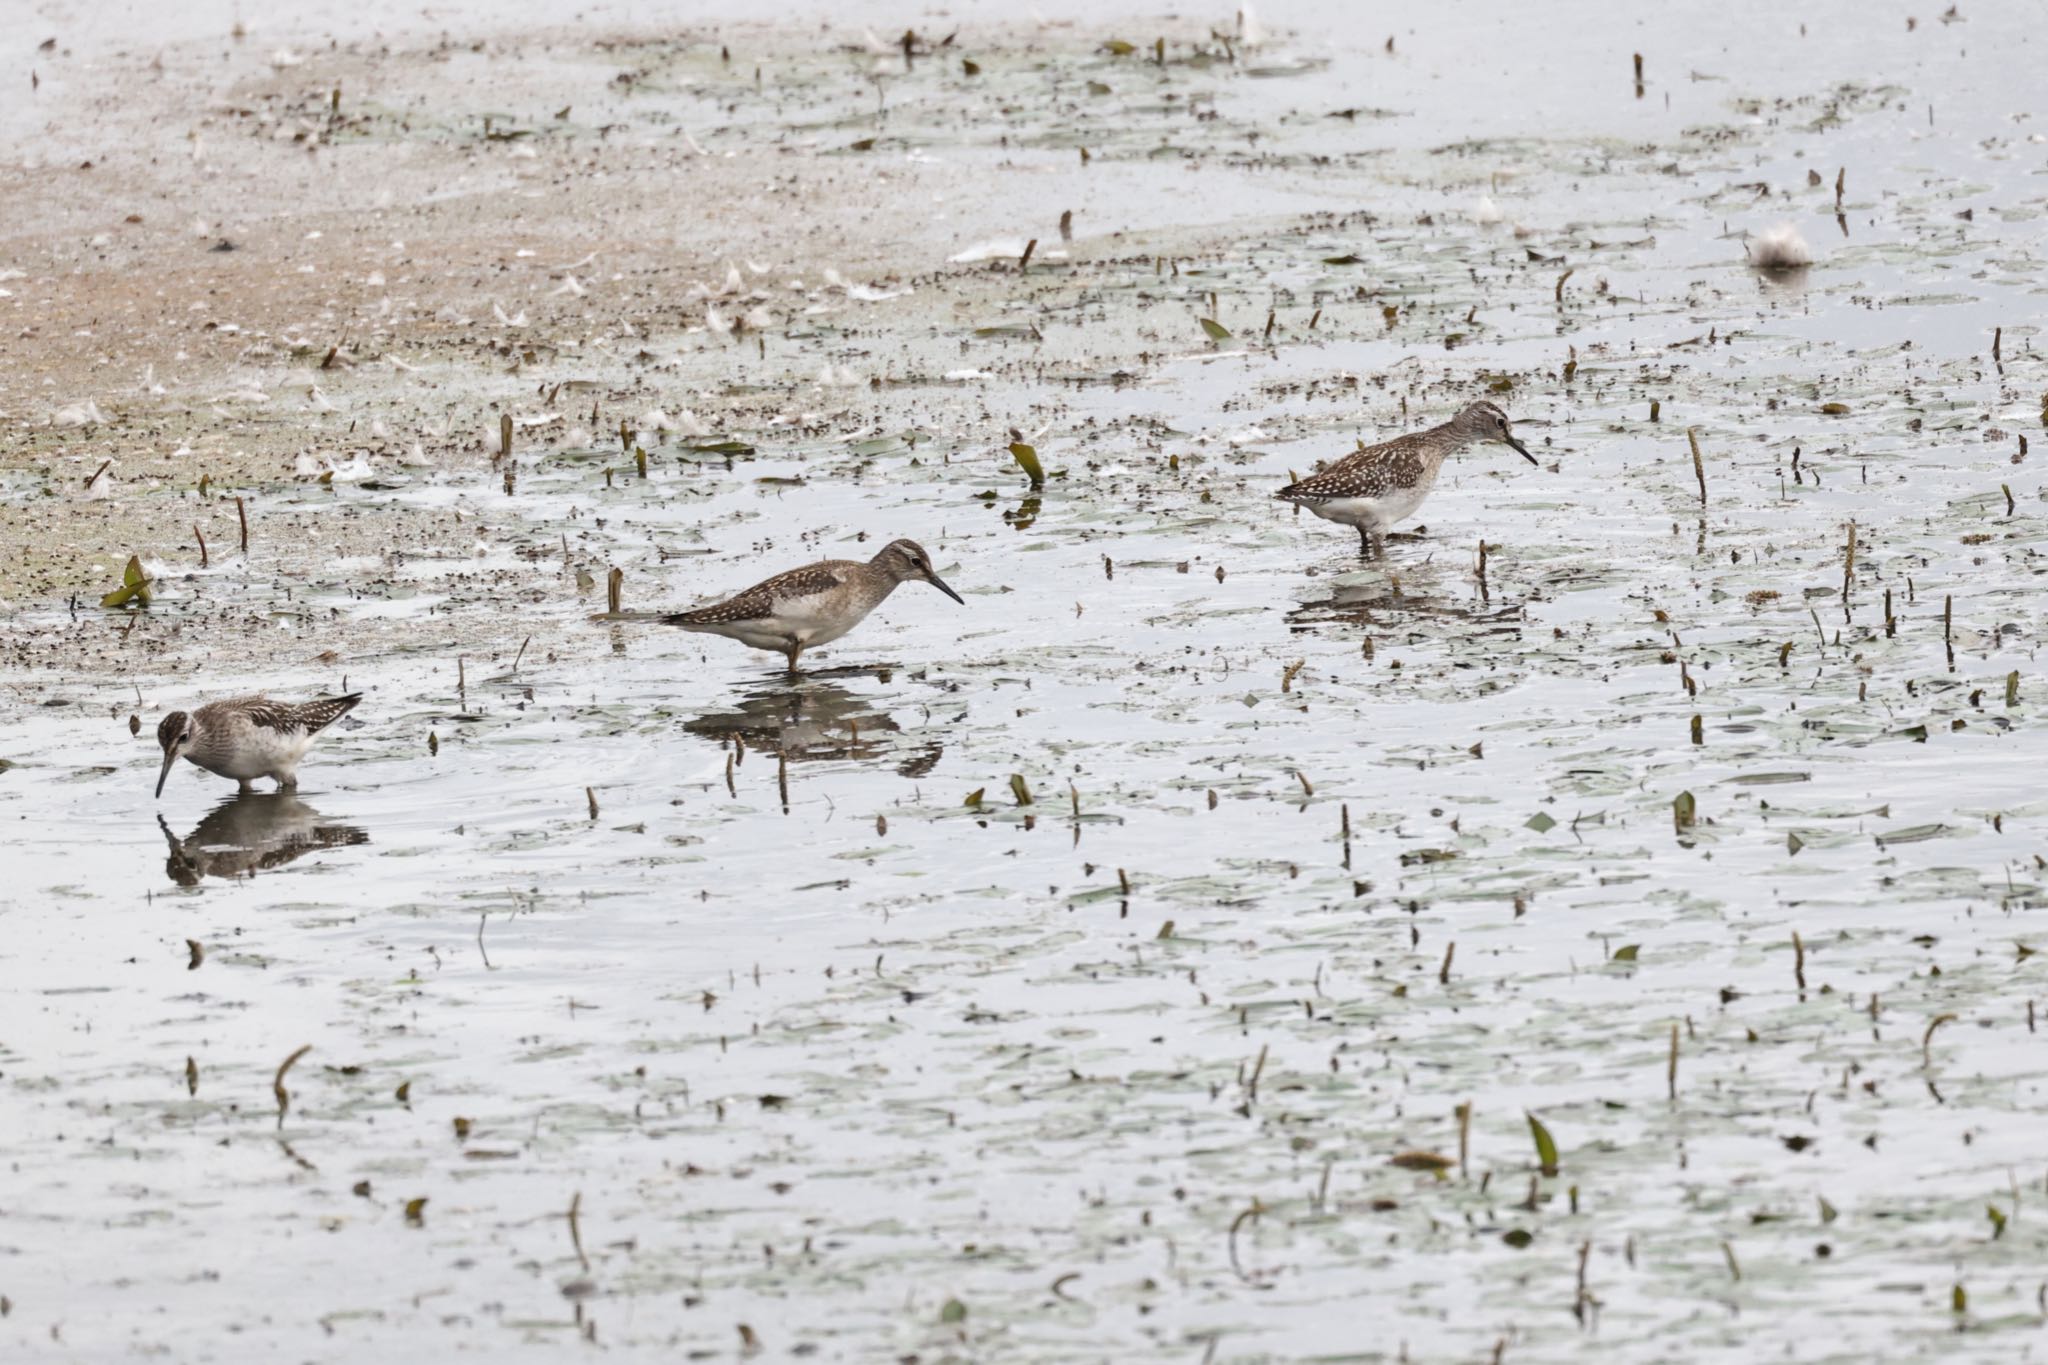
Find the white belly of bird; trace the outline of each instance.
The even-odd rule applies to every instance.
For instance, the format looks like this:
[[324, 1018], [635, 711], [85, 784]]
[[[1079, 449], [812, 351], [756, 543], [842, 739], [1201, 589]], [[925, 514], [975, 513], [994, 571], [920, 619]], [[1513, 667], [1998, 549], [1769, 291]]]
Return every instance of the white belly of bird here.
[[201, 763], [197, 756], [188, 754], [194, 763], [221, 776], [243, 781], [269, 776], [282, 779], [290, 776], [314, 742], [314, 736], [300, 731], [279, 731], [263, 727], [250, 727], [250, 733], [226, 755]]
[[1339, 498], [1303, 504], [1318, 517], [1354, 527], [1362, 526], [1383, 532], [1414, 513], [1426, 499], [1429, 489], [1425, 486], [1400, 490], [1378, 498]]
[[724, 625], [694, 627], [728, 636], [757, 649], [784, 651], [793, 637], [806, 648], [836, 640], [857, 626], [867, 613], [831, 615], [832, 593], [820, 593], [807, 596], [776, 599], [774, 616]]

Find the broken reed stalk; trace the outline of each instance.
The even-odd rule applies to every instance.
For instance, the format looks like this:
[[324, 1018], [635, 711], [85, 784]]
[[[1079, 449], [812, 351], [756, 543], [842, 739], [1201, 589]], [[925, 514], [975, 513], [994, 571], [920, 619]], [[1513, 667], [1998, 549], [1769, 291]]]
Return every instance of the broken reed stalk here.
[[248, 525], [244, 500], [241, 496], [236, 496], [236, 504], [240, 526], [240, 550], [246, 557], [249, 542]]
[[607, 585], [608, 612], [615, 617], [620, 614], [622, 609], [622, 594], [623, 570], [615, 567], [609, 571]]
[[1474, 1104], [1469, 1100], [1457, 1105], [1456, 1112], [1459, 1124], [1459, 1150], [1458, 1165], [1461, 1179], [1468, 1179], [1469, 1134]]
[[593, 821], [599, 818], [599, 805], [594, 793], [594, 787], [586, 786], [586, 797], [588, 805], [589, 817]]
[[1488, 551], [1483, 535], [1479, 541], [1477, 575], [1484, 599], [1490, 600], [1490, 594], [1488, 590], [1487, 575]]
[[1852, 519], [1848, 524], [1842, 597], [1846, 613], [1848, 607], [1857, 547], [1856, 524]]
[[206, 569], [209, 564], [209, 559], [207, 547], [203, 534], [195, 522], [193, 528], [201, 556], [201, 568]]
[[1992, 355], [1995, 363], [2001, 362], [2002, 327], [1995, 327], [1992, 351]]
[[1702, 507], [1706, 507], [1708, 500], [1702, 455], [1697, 439], [1697, 427], [1687, 427], [1687, 434], [1700, 492], [1700, 500]]
[[463, 656], [458, 656], [458, 695], [462, 705], [466, 711], [466, 670]]
[[1026, 272], [1031, 259], [1037, 245], [1037, 238], [1032, 238], [1028, 242], [1019, 259], [1018, 271], [1020, 275]]
[[1446, 952], [1439, 973], [1439, 985], [1448, 985], [1455, 949], [1455, 943], [1453, 939], [1447, 946]]
[[513, 425], [511, 415], [507, 414], [501, 414], [499, 429], [500, 441], [499, 458], [509, 457], [512, 452], [512, 439]]
[[1677, 1098], [1677, 1084], [1679, 1061], [1680, 1037], [1678, 1022], [1673, 1021], [1670, 1031], [1669, 1052], [1667, 1068], [1667, 1092], [1669, 1100], [1675, 1102]]
[[790, 803], [789, 799], [787, 757], [785, 752], [778, 750], [778, 788], [782, 809], [786, 814], [789, 810]]
[[1943, 620], [1944, 628], [1944, 642], [1949, 668], [1953, 672], [1954, 664], [1954, 652], [1952, 640], [1952, 595], [1945, 595]]
[[1792, 933], [1792, 943], [1795, 954], [1795, 980], [1799, 991], [1803, 994], [1807, 988], [1804, 966], [1805, 962], [1805, 951], [1802, 938], [1795, 929]]

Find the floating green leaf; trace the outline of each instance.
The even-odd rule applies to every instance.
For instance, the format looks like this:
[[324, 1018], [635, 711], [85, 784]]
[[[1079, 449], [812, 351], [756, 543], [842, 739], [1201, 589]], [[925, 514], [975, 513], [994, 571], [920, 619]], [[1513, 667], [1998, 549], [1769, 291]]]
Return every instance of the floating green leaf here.
[[1558, 1151], [1553, 1138], [1543, 1123], [1532, 1113], [1525, 1112], [1537, 1152], [1540, 1171], [1546, 1177], [1555, 1177], [1558, 1173]]
[[1612, 956], [1613, 961], [1637, 962], [1639, 953], [1639, 945], [1630, 944], [1615, 950]]
[[1033, 489], [1043, 488], [1045, 478], [1044, 471], [1033, 446], [1020, 442], [1014, 442], [1007, 447], [1017, 463], [1027, 475]]
[[969, 807], [979, 807], [983, 802], [985, 795], [985, 788], [978, 788], [969, 794], [963, 804]]
[[1214, 319], [1205, 317], [1198, 320], [1201, 326], [1212, 342], [1220, 342], [1230, 340], [1232, 333]]
[[1517, 1249], [1524, 1249], [1534, 1241], [1534, 1235], [1525, 1229], [1513, 1228], [1502, 1234], [1501, 1240], [1510, 1247]]
[[1114, 56], [1126, 56], [1131, 54], [1136, 50], [1134, 45], [1128, 41], [1117, 39], [1112, 39], [1105, 42], [1102, 46]]
[[1346, 253], [1341, 255], [1323, 258], [1323, 264], [1330, 265], [1352, 265], [1362, 263], [1363, 258], [1353, 253]]
[[1033, 799], [1027, 783], [1023, 776], [1019, 774], [1013, 774], [1009, 780], [1009, 785], [1017, 806], [1027, 806], [1033, 804]]
[[942, 1307], [938, 1320], [943, 1324], [957, 1324], [965, 1321], [968, 1314], [967, 1306], [958, 1298], [949, 1298]]
[[1424, 1151], [1407, 1151], [1390, 1158], [1388, 1164], [1401, 1169], [1430, 1172], [1441, 1175], [1456, 1164], [1454, 1159], [1437, 1153]]
[[1525, 822], [1525, 827], [1540, 833], [1547, 832], [1557, 824], [1556, 820], [1544, 812], [1538, 812]]
[[131, 556], [123, 574], [122, 586], [105, 595], [101, 601], [104, 608], [119, 608], [131, 606], [146, 608], [150, 605], [151, 596], [149, 581], [143, 570], [138, 557]]

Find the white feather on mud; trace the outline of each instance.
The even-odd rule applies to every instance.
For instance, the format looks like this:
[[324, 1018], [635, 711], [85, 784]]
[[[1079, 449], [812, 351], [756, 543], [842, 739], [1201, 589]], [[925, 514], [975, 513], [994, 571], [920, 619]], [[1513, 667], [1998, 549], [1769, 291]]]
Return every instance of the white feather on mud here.
[[78, 427], [105, 424], [107, 420], [92, 399], [81, 402], [69, 404], [55, 410], [50, 419], [50, 425], [61, 427]]
[[1750, 265], [1763, 270], [1788, 270], [1804, 268], [1813, 264], [1813, 255], [1811, 249], [1795, 225], [1786, 221], [1752, 237], [1746, 245]]
[[907, 285], [899, 289], [890, 289], [848, 281], [835, 269], [828, 267], [822, 272], [825, 285], [842, 291], [849, 300], [864, 302], [878, 302], [910, 295], [915, 291]]

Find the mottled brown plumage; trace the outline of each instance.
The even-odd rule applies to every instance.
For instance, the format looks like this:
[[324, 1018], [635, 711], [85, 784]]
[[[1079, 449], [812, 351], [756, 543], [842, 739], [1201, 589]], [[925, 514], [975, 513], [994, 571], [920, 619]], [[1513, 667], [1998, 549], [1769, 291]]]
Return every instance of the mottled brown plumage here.
[[165, 716], [158, 727], [158, 739], [164, 755], [157, 790], [159, 798], [170, 770], [180, 756], [207, 771], [237, 780], [241, 790], [249, 791], [254, 778], [273, 777], [281, 791], [296, 788], [296, 766], [319, 733], [359, 704], [362, 693], [351, 694], [294, 704], [255, 695], [204, 704], [192, 712], [175, 711]]
[[1446, 459], [1467, 444], [1490, 440], [1504, 442], [1535, 465], [1536, 459], [1513, 434], [1507, 415], [1489, 401], [1472, 402], [1447, 423], [1356, 451], [1314, 475], [1279, 490], [1275, 495], [1323, 518], [1358, 528], [1363, 551], [1371, 558], [1382, 550], [1386, 531], [1418, 509], [1431, 490]]
[[884, 547], [871, 561], [828, 560], [778, 574], [724, 601], [661, 618], [664, 624], [739, 640], [751, 647], [785, 653], [792, 673], [803, 650], [844, 636], [904, 581], [926, 581], [957, 601], [964, 600], [937, 575], [926, 552], [914, 541], [899, 539]]

